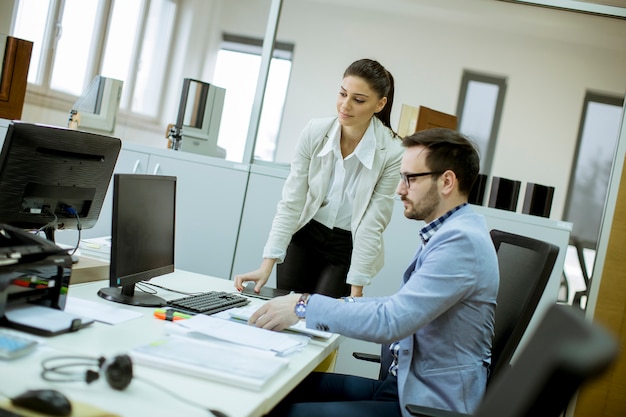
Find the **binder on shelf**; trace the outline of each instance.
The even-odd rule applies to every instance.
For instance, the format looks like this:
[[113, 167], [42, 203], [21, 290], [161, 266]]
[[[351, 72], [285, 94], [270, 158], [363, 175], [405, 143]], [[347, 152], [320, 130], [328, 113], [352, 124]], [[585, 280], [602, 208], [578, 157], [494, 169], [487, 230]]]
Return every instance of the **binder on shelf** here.
[[512, 211], [516, 211], [521, 183], [520, 181], [499, 177], [493, 177], [492, 180], [491, 189], [488, 206], [494, 208]]
[[534, 183], [527, 183], [525, 195], [523, 204], [522, 213], [527, 214], [549, 218], [550, 216], [551, 207], [555, 188], [550, 186], [546, 186]]

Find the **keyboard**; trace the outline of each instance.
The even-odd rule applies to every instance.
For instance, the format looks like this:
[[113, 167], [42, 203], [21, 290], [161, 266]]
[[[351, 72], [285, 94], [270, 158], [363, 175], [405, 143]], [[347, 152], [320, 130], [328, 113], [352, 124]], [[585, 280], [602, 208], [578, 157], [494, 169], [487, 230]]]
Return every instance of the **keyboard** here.
[[173, 300], [167, 301], [167, 305], [177, 310], [191, 314], [205, 314], [210, 315], [228, 309], [235, 307], [241, 307], [251, 302], [247, 297], [232, 293], [219, 291], [210, 291], [208, 292], [184, 297]]

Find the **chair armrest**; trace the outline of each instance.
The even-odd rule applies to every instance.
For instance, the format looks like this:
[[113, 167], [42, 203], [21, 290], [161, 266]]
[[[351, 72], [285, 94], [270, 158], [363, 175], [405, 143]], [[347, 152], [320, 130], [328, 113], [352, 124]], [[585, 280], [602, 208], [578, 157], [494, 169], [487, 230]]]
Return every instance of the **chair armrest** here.
[[412, 404], [407, 404], [405, 408], [407, 409], [412, 416], [423, 417], [469, 417], [469, 415], [457, 412], [416, 405]]
[[352, 354], [354, 358], [361, 360], [372, 362], [380, 363], [381, 359], [380, 355], [376, 354], [372, 354], [361, 352], [353, 352]]

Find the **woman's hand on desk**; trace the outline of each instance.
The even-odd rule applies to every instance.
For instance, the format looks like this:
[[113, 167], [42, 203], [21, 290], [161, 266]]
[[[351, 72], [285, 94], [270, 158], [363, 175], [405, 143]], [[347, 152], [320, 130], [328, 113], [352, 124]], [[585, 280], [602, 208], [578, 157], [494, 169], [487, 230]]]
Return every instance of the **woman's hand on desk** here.
[[243, 274], [237, 275], [234, 278], [234, 286], [238, 291], [242, 291], [244, 287], [244, 283], [249, 281], [255, 282], [255, 292], [259, 292], [262, 287], [266, 284], [268, 280], [272, 270], [276, 262], [276, 259], [265, 258], [260, 266], [257, 270]]
[[278, 331], [285, 329], [297, 323], [300, 319], [296, 316], [294, 308], [300, 298], [301, 294], [294, 293], [272, 299], [263, 304], [259, 309], [254, 312], [247, 323], [261, 328]]

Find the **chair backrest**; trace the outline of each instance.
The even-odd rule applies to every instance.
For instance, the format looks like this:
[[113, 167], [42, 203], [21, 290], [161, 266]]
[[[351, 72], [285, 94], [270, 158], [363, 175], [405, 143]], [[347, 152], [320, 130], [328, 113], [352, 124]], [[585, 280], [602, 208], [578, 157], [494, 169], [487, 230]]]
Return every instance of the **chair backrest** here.
[[495, 334], [492, 346], [492, 363], [490, 369], [490, 377], [495, 376], [503, 369], [508, 367], [515, 352], [542, 296], [553, 269], [559, 250], [556, 245], [536, 239], [495, 229], [489, 231], [497, 253], [500, 275], [500, 280], [495, 319]]
[[547, 311], [512, 366], [493, 378], [484, 400], [473, 415], [475, 417], [532, 417], [537, 416], [556, 417], [561, 414], [574, 394], [584, 382], [603, 373], [618, 357], [618, 344], [614, 337], [599, 326], [586, 321], [581, 310], [572, 306], [554, 304]]

